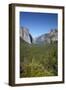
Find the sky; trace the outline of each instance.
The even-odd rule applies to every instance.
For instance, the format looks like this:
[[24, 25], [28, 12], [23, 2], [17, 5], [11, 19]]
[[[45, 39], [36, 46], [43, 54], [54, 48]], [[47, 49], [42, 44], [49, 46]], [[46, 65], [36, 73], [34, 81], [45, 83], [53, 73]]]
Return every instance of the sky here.
[[43, 34], [50, 32], [51, 29], [57, 29], [58, 27], [58, 15], [57, 14], [49, 13], [42, 13], [28, 12], [20, 12], [20, 27], [24, 27], [28, 28], [30, 33], [33, 37], [34, 38], [42, 35]]

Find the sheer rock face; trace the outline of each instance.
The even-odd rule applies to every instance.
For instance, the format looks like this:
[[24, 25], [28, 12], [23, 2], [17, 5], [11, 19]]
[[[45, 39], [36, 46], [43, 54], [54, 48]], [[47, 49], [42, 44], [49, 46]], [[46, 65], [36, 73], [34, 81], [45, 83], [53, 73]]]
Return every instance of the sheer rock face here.
[[44, 34], [40, 36], [35, 39], [35, 43], [39, 44], [42, 43], [50, 43], [52, 41], [58, 41], [58, 32], [55, 28], [55, 30], [52, 30], [48, 33]]
[[21, 27], [20, 30], [20, 38], [27, 42], [27, 43], [31, 44], [33, 39], [31, 35], [32, 34], [30, 34], [28, 29], [24, 27]]

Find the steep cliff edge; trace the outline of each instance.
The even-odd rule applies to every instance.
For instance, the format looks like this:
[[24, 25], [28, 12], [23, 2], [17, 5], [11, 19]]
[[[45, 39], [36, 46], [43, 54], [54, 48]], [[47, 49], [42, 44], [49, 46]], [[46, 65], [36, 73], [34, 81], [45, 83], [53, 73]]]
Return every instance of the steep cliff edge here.
[[31, 44], [33, 40], [32, 36], [29, 32], [29, 30], [25, 27], [21, 27], [20, 30], [20, 39], [22, 39], [26, 42], [30, 44]]

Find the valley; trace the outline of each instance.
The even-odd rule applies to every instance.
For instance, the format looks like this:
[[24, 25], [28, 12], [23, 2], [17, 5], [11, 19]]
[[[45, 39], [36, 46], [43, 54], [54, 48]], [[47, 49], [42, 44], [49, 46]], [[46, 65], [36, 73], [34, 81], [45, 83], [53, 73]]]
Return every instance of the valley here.
[[21, 79], [23, 77], [35, 77], [50, 76], [57, 76], [58, 74], [58, 69], [57, 71], [58, 67], [57, 56], [58, 52], [57, 54], [58, 51], [57, 50], [57, 44], [59, 44], [55, 41], [51, 42], [52, 43], [40, 44], [33, 44], [35, 43], [30, 44], [21, 39], [20, 40], [20, 75]]

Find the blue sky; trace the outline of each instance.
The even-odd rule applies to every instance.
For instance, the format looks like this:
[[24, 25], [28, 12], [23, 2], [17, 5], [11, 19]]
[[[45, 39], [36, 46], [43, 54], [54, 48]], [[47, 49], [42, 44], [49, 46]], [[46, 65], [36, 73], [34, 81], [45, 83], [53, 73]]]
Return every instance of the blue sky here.
[[30, 30], [29, 31], [33, 37], [37, 37], [43, 34], [50, 32], [51, 29], [57, 29], [58, 27], [58, 15], [57, 14], [49, 13], [36, 13], [32, 12], [34, 13], [30, 12], [20, 12], [20, 27], [23, 27], [21, 26], [26, 27]]

